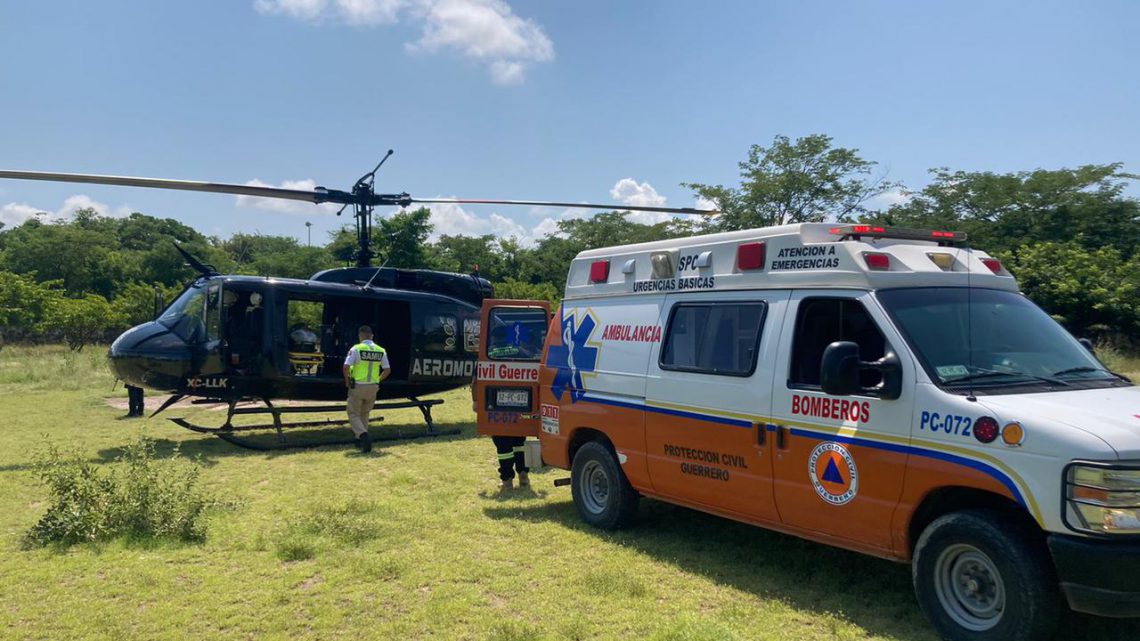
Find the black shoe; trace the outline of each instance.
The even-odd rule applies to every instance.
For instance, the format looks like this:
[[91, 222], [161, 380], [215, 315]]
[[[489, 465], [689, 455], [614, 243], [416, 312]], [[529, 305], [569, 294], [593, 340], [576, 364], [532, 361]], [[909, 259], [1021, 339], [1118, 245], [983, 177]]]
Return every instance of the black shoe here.
[[365, 432], [357, 438], [359, 448], [362, 452], [366, 453], [371, 451], [372, 447], [372, 439], [369, 432]]

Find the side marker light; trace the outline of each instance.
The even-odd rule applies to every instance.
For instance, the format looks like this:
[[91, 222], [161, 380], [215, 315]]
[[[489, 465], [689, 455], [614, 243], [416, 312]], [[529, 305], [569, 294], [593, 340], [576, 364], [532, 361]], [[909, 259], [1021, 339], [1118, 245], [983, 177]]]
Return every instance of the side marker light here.
[[980, 417], [974, 423], [973, 433], [976, 439], [982, 443], [990, 443], [997, 439], [1000, 431], [999, 426], [996, 420], [990, 417]]
[[1021, 445], [1025, 436], [1024, 428], [1017, 422], [1010, 422], [1003, 427], [1001, 436], [1004, 443], [1009, 446], [1014, 447]]

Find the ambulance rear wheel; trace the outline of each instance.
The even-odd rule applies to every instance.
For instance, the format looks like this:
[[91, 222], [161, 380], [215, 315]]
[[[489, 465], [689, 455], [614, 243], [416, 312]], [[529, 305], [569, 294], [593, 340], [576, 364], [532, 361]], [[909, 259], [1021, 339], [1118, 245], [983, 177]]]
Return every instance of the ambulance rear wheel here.
[[613, 451], [602, 442], [592, 441], [583, 445], [575, 454], [572, 465], [571, 480], [573, 501], [582, 519], [592, 526], [607, 530], [621, 528], [630, 522], [636, 513], [639, 497], [624, 475]]
[[921, 609], [943, 638], [952, 641], [1027, 641], [1051, 638], [1063, 606], [1049, 561], [1050, 556], [1034, 531], [996, 513], [977, 510], [966, 510], [939, 517], [923, 531], [916, 546], [912, 567], [914, 587]]

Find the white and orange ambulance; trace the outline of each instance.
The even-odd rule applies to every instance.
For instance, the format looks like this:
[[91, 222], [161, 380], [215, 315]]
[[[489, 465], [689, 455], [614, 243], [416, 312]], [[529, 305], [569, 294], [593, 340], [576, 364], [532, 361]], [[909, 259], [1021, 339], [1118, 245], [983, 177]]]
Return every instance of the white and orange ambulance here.
[[1066, 604], [1074, 610], [1109, 616], [1140, 616], [1140, 389], [1105, 368], [1092, 352], [1019, 292], [1016, 281], [997, 259], [965, 246], [964, 234], [855, 225], [800, 224], [585, 251], [572, 262], [563, 303], [547, 324], [548, 308], [539, 302], [487, 300], [475, 394], [480, 432], [539, 436], [544, 462], [570, 471], [573, 500], [584, 521], [606, 529], [630, 521], [643, 495], [825, 543], [912, 564], [916, 595], [927, 617], [946, 639], [1043, 639]]

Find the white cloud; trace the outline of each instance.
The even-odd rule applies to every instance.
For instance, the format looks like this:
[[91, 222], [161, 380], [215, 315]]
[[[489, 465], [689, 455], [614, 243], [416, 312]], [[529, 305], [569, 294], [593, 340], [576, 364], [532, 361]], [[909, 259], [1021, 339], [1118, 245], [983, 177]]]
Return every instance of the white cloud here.
[[133, 210], [128, 206], [113, 207], [95, 200], [84, 194], [76, 194], [66, 198], [61, 206], [56, 208], [35, 207], [26, 203], [11, 202], [0, 206], [0, 222], [4, 223], [6, 227], [15, 227], [40, 214], [42, 219], [49, 220], [64, 220], [73, 216], [78, 209], [93, 209], [99, 216], [112, 217], [127, 217]]
[[397, 22], [400, 11], [409, 5], [409, 0], [254, 0], [254, 7], [259, 13], [284, 15], [299, 20], [317, 23], [333, 19], [338, 19], [353, 26], [371, 26]]
[[96, 201], [85, 195], [80, 194], [68, 197], [61, 208], [56, 211], [56, 217], [71, 217], [78, 209], [91, 209], [101, 216], [110, 217], [127, 217], [131, 212], [131, 208], [127, 206], [121, 206], [113, 209], [109, 206], [103, 203]]
[[886, 208], [896, 205], [900, 205], [910, 201], [912, 197], [910, 193], [900, 188], [890, 190], [871, 198], [869, 204], [873, 206], [877, 205]]
[[[308, 202], [300, 201], [242, 195], [236, 197], [236, 205], [240, 207], [252, 208], [281, 213], [302, 214], [327, 213], [335, 213], [341, 206], [327, 202], [318, 206]], [[310, 191], [315, 189], [317, 185], [313, 179], [293, 180], [287, 180], [278, 185], [272, 185], [254, 178], [244, 184], [251, 186], [270, 187]]]
[[486, 65], [493, 81], [500, 85], [521, 84], [530, 65], [554, 60], [553, 43], [540, 25], [532, 20], [518, 17], [504, 0], [254, 0], [254, 7], [259, 13], [283, 15], [310, 23], [337, 22], [359, 27], [366, 27], [403, 22], [419, 26], [421, 30], [420, 38], [405, 45], [410, 52], [437, 53], [443, 51], [451, 51]]
[[423, 29], [421, 38], [407, 47], [411, 50], [433, 52], [445, 49], [457, 51], [466, 57], [488, 64], [494, 82], [501, 84], [517, 84], [523, 81], [526, 68], [531, 63], [548, 62], [554, 58], [553, 44], [540, 25], [531, 20], [522, 18], [514, 14], [510, 6], [501, 0], [417, 0], [422, 13]]
[[716, 201], [699, 196], [697, 196], [694, 204], [694, 208], [700, 210], [718, 210], [719, 205]]
[[487, 215], [480, 215], [454, 203], [423, 205], [431, 211], [430, 221], [433, 226], [433, 231], [428, 241], [434, 242], [444, 235], [453, 235], [480, 236], [489, 234], [502, 239], [514, 237], [525, 246], [533, 245], [547, 234], [558, 231], [556, 223], [548, 217], [529, 229], [518, 221], [494, 212]]
[[[399, 12], [409, 4], [404, 0], [335, 0], [336, 8], [349, 24], [364, 26], [372, 26], [382, 24], [389, 24], [397, 22]], [[312, 0], [301, 0], [310, 2]]]
[[546, 218], [533, 228], [533, 236], [538, 239], [543, 238], [548, 235], [558, 235], [562, 234], [556, 220], [550, 218]]
[[[659, 194], [652, 185], [647, 182], [638, 183], [634, 178], [624, 178], [617, 181], [610, 191], [611, 197], [623, 204], [635, 206], [641, 206], [662, 207], [666, 206], [667, 199]], [[654, 224], [672, 219], [672, 215], [664, 212], [632, 212], [626, 217], [632, 221], [644, 224]]]
[[45, 211], [24, 203], [19, 203], [13, 202], [3, 205], [0, 209], [0, 223], [9, 228], [17, 226], [34, 217], [38, 213]]

